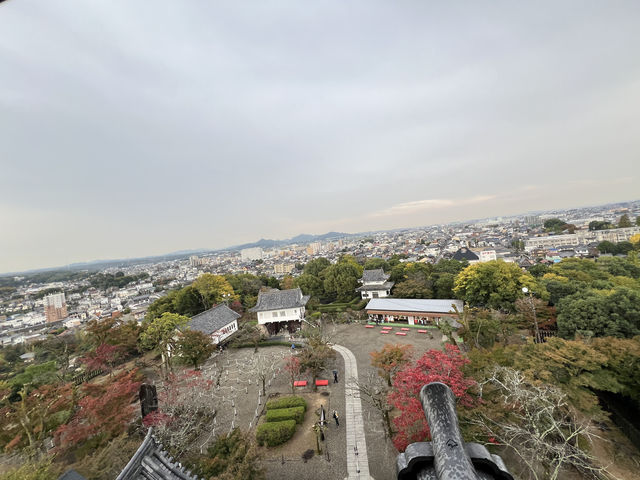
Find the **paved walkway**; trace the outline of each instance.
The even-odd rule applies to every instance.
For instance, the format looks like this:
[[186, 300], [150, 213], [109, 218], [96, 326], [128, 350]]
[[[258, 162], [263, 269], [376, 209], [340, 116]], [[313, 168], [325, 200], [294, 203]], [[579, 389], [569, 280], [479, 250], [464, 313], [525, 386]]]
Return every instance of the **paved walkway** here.
[[369, 472], [369, 467], [360, 394], [357, 384], [358, 376], [356, 359], [353, 353], [348, 349], [339, 345], [333, 345], [333, 349], [342, 355], [345, 365], [345, 371], [343, 377], [345, 384], [345, 400], [346, 410], [341, 418], [345, 424], [346, 432], [347, 471], [349, 480], [355, 479], [368, 480], [371, 478]]

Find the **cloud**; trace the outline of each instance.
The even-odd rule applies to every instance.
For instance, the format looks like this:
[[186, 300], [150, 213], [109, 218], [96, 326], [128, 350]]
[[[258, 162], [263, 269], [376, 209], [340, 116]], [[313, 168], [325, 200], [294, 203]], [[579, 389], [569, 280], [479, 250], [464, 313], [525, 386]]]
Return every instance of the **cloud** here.
[[438, 210], [453, 207], [460, 207], [485, 203], [498, 198], [496, 195], [481, 195], [467, 198], [432, 199], [428, 199], [408, 202], [397, 204], [379, 211], [370, 214], [371, 218], [401, 215], [411, 215], [433, 210]]

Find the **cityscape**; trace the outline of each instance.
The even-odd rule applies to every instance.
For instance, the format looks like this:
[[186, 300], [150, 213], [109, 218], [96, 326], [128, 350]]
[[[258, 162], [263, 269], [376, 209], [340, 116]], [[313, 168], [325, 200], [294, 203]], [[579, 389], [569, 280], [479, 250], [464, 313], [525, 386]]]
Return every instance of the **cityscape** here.
[[[143, 320], [148, 306], [171, 290], [189, 285], [201, 274], [206, 272], [218, 275], [246, 273], [281, 280], [288, 275], [294, 278], [302, 273], [301, 266], [314, 259], [323, 257], [334, 263], [343, 255], [351, 255], [363, 261], [369, 258], [388, 259], [395, 255], [402, 255], [404, 262], [437, 263], [441, 258], [465, 260], [471, 263], [500, 259], [527, 268], [540, 263], [547, 264], [573, 257], [590, 258], [613, 253], [598, 251], [598, 245], [604, 242], [618, 243], [627, 241], [634, 235], [640, 234], [640, 225], [634, 223], [640, 213], [640, 200], [604, 206], [545, 212], [538, 215], [487, 218], [483, 220], [393, 231], [345, 235], [334, 240], [290, 244], [269, 248], [257, 246], [191, 255], [170, 260], [137, 264], [126, 261], [100, 271], [107, 275], [120, 275], [130, 281], [121, 288], [111, 285], [101, 288], [93, 285], [89, 277], [97, 270], [80, 270], [82, 280], [37, 283], [30, 280], [33, 276], [28, 274], [9, 277], [19, 286], [3, 290], [0, 307], [1, 344], [12, 344], [44, 338], [46, 330], [60, 326], [76, 329], [90, 320], [125, 314], [139, 321]], [[607, 222], [613, 226], [617, 225], [622, 214], [635, 221], [630, 227], [593, 230], [588, 227], [591, 222]], [[544, 221], [556, 217], [572, 227], [556, 233], [544, 229]]]
[[361, 1], [196, 2], [108, 0], [0, 1], [0, 480], [640, 480], [640, 134], [640, 2], [629, 0], [613, 2]]

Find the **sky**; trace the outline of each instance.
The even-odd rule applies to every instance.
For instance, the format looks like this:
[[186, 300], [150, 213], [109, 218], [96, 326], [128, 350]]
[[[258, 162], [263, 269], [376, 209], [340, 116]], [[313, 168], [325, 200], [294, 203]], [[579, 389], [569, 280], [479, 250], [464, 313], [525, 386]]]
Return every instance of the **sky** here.
[[418, 226], [476, 218], [639, 199], [640, 166], [640, 1], [562, 1], [518, 2], [496, 1], [441, 2], [409, 1], [256, 1], [6, 0], [0, 8], [0, 273], [100, 259], [139, 257], [195, 248], [218, 248], [265, 238], [285, 239], [301, 233], [354, 232]]

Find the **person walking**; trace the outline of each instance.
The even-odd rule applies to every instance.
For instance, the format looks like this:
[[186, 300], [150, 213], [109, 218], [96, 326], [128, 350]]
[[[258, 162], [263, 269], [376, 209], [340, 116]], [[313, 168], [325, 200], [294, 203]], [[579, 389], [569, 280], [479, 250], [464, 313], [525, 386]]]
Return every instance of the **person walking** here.
[[333, 417], [336, 423], [336, 426], [339, 426], [339, 418], [338, 414], [336, 410], [334, 410], [333, 413]]
[[334, 383], [338, 383], [338, 372], [337, 370], [333, 370], [332, 372], [334, 377]]

